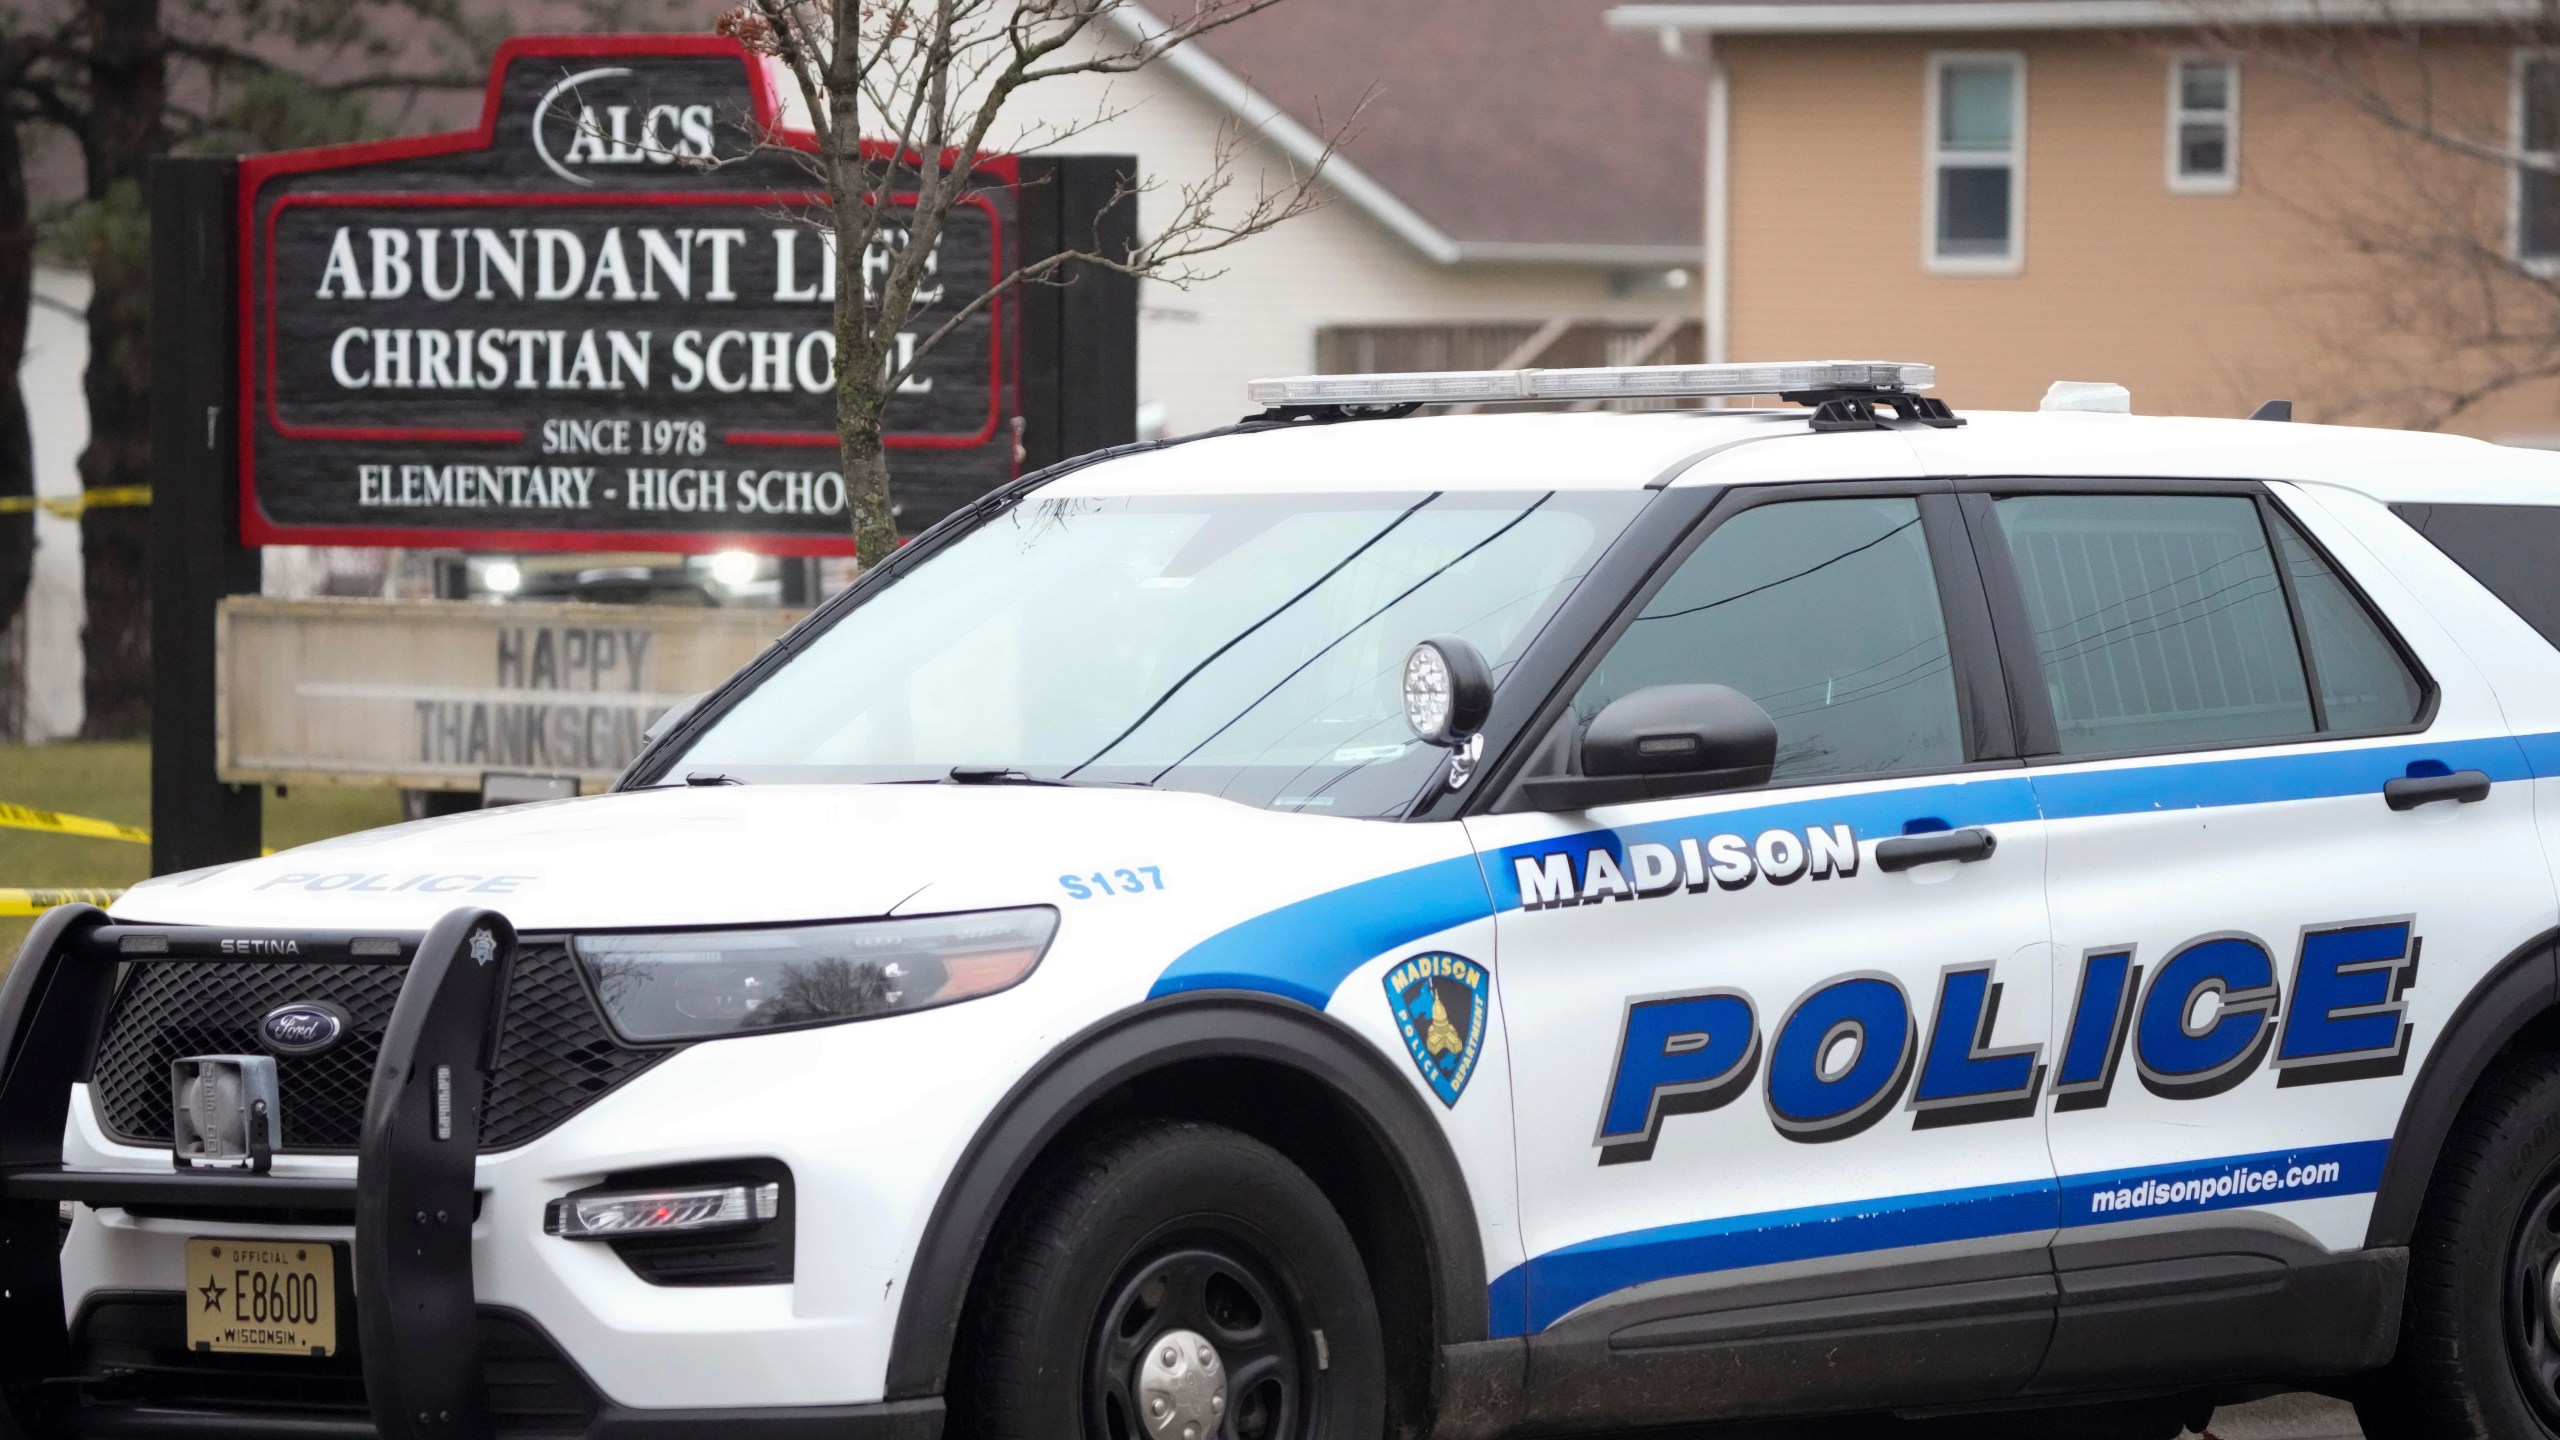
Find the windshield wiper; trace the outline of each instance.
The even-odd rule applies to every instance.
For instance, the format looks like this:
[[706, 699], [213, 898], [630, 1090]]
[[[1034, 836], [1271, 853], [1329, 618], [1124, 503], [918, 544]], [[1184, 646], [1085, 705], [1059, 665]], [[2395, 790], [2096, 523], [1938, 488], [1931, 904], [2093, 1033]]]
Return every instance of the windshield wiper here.
[[967, 785], [1012, 785], [1078, 788], [1150, 788], [1146, 781], [1095, 781], [1033, 776], [1019, 769], [1001, 765], [964, 764], [951, 767], [946, 778], [952, 783]]
[[948, 781], [961, 784], [996, 785], [1062, 785], [1063, 781], [1038, 779], [1020, 770], [1000, 765], [980, 765], [964, 764], [951, 767], [947, 774]]

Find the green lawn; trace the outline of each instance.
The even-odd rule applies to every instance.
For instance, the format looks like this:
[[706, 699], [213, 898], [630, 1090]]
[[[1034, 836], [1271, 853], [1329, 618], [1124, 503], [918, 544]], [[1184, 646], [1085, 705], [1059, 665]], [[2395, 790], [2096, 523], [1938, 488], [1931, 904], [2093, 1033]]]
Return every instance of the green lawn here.
[[[0, 747], [0, 801], [146, 827], [151, 824], [148, 744], [119, 742]], [[148, 875], [147, 845], [0, 827], [0, 888], [128, 885]], [[281, 800], [270, 789], [263, 806], [265, 845], [274, 850], [396, 822], [401, 818], [398, 791], [379, 787], [299, 786]], [[0, 970], [4, 970], [32, 920], [0, 916]]]

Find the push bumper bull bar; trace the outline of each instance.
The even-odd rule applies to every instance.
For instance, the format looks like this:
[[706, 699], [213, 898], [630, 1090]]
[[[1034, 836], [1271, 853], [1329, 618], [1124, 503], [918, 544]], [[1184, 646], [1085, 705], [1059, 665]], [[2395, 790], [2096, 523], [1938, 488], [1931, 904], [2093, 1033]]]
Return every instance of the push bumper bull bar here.
[[[320, 932], [116, 925], [98, 908], [69, 904], [39, 917], [0, 989], [0, 1440], [56, 1437], [293, 1436], [316, 1440], [483, 1440], [493, 1432], [471, 1255], [482, 1095], [494, 1067], [517, 937], [499, 913], [458, 909], [420, 932]], [[81, 1169], [62, 1163], [72, 1090], [86, 1075], [122, 966], [172, 962], [269, 962], [286, 953], [303, 962], [406, 964], [366, 1097], [354, 1178], [208, 1170]], [[67, 1319], [59, 1249], [61, 1203], [159, 1207], [352, 1226], [355, 1335], [369, 1424], [280, 1408], [252, 1413], [90, 1403]], [[944, 1403], [927, 1398], [848, 1405], [677, 1410], [600, 1405], [580, 1433], [589, 1440], [939, 1440]]]
[[[333, 1213], [352, 1221], [357, 1338], [367, 1359], [363, 1383], [375, 1430], [386, 1440], [462, 1440], [490, 1433], [476, 1332], [471, 1233], [481, 1095], [495, 1061], [506, 977], [516, 949], [512, 926], [493, 910], [454, 910], [422, 934], [285, 932], [114, 924], [98, 909], [74, 904], [40, 916], [0, 991], [0, 1335], [0, 1412], [30, 1436], [60, 1433], [72, 1354], [58, 1250], [60, 1202]], [[408, 964], [366, 1097], [355, 1179], [194, 1170], [79, 1170], [61, 1163], [72, 1086], [82, 1079], [122, 965], [271, 959], [288, 951], [305, 962]]]

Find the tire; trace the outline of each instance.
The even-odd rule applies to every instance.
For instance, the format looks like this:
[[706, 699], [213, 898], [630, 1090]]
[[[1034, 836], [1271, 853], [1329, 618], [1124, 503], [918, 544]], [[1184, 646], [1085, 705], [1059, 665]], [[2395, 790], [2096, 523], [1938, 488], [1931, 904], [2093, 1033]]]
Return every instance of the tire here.
[[2399, 1347], [2391, 1366], [2366, 1385], [2355, 1406], [2369, 1440], [2560, 1440], [2560, 1293], [2555, 1293], [2554, 1270], [2560, 1268], [2560, 1056], [2535, 1054], [2503, 1058], [2481, 1078], [2446, 1143], [2415, 1229]]
[[[998, 1440], [1372, 1440], [1383, 1430], [1386, 1383], [1381, 1331], [1364, 1263], [1348, 1230], [1316, 1184], [1275, 1150], [1243, 1133], [1197, 1122], [1155, 1122], [1107, 1136], [1035, 1178], [991, 1245], [964, 1329], [951, 1400], [955, 1435]], [[1144, 1407], [1159, 1400], [1167, 1406], [1150, 1426]], [[1216, 1353], [1206, 1365], [1197, 1350], [1204, 1339]], [[1208, 1389], [1219, 1384], [1226, 1391], [1212, 1409]]]

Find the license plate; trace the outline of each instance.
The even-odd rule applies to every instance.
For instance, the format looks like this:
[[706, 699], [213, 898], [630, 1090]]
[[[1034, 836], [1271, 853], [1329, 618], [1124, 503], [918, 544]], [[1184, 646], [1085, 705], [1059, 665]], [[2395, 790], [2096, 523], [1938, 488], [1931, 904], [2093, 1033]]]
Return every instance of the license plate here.
[[185, 1244], [187, 1339], [192, 1350], [327, 1357], [337, 1347], [336, 1256], [327, 1242], [191, 1238]]

